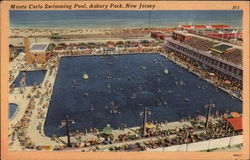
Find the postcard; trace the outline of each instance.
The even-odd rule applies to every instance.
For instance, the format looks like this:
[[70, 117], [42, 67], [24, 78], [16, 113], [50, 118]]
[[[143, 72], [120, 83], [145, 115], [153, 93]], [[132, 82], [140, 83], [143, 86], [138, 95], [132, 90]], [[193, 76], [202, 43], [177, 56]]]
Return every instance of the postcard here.
[[3, 1], [1, 5], [1, 94], [1, 140], [2, 160], [35, 159], [200, 159], [249, 159], [249, 21], [249, 2], [245, 1], [239, 2], [163, 1], [40, 1]]

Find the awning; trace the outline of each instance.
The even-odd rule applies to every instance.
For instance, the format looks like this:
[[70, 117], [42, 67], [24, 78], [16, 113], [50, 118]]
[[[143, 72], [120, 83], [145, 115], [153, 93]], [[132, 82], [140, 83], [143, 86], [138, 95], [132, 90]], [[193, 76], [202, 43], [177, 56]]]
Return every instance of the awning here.
[[225, 120], [229, 121], [229, 122], [232, 126], [234, 129], [235, 130], [239, 130], [243, 129], [242, 126], [242, 117], [236, 117], [232, 118], [228, 118]]
[[227, 84], [231, 84], [231, 81], [227, 80], [223, 81]]
[[107, 41], [106, 44], [109, 45], [113, 45], [116, 44], [112, 41]]
[[233, 118], [240, 117], [241, 117], [240, 113], [236, 112], [232, 112], [230, 113]]
[[146, 128], [153, 128], [155, 125], [151, 122], [147, 122], [146, 124]]
[[114, 129], [109, 126], [111, 125], [107, 125], [103, 130], [103, 133], [107, 134], [111, 134], [113, 130]]

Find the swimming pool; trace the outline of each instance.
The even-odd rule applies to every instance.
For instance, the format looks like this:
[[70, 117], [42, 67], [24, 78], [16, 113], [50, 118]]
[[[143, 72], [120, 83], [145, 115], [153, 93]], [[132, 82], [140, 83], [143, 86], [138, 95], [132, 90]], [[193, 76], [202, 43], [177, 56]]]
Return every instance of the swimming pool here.
[[[102, 130], [108, 123], [114, 128], [120, 127], [122, 123], [126, 123], [128, 127], [138, 126], [142, 124], [143, 118], [140, 114], [147, 106], [151, 111], [151, 115], [147, 117], [149, 121], [154, 120], [161, 120], [176, 121], [183, 117], [201, 115], [205, 115], [207, 110], [204, 106], [212, 100], [216, 107], [212, 109], [212, 114], [216, 111], [222, 112], [231, 111], [242, 112], [242, 102], [229, 96], [228, 94], [183, 68], [168, 60], [160, 54], [153, 53], [151, 54], [110, 55], [100, 56], [83, 56], [65, 57], [61, 58], [55, 82], [51, 100], [44, 128], [46, 136], [58, 135], [60, 136], [65, 135], [65, 128], [59, 128], [62, 119], [63, 121], [67, 115], [76, 122], [70, 126], [70, 130], [78, 130], [82, 131], [86, 128], [96, 127]], [[88, 75], [87, 79], [82, 78], [84, 74]], [[116, 113], [111, 113], [110, 110], [116, 110]]]
[[9, 120], [13, 119], [16, 114], [16, 113], [18, 110], [19, 106], [17, 104], [13, 103], [9, 103], [9, 117], [8, 115], [9, 119]]
[[24, 73], [26, 77], [25, 81], [26, 85], [27, 86], [31, 86], [35, 83], [38, 84], [42, 83], [46, 74], [47, 70], [36, 70], [32, 71], [21, 71], [18, 75], [17, 77], [12, 84], [15, 84], [16, 88], [17, 87], [19, 86], [19, 82], [23, 76]]

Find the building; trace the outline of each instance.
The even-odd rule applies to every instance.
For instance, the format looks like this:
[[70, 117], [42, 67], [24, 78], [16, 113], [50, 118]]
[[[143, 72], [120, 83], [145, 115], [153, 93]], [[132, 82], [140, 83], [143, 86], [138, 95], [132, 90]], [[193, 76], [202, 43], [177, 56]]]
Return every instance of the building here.
[[213, 51], [213, 53], [218, 54], [226, 54], [226, 53], [231, 51], [233, 48], [233, 46], [225, 44], [221, 43], [223, 44], [219, 44], [215, 45], [209, 49]]
[[[196, 35], [187, 38], [187, 36], [191, 36], [191, 33], [185, 34], [185, 32], [177, 31], [179, 32], [173, 32], [173, 38], [167, 38], [164, 45], [166, 48], [183, 55], [199, 63], [219, 72], [223, 75], [225, 75], [230, 79], [239, 80], [237, 81], [242, 81], [242, 76], [243, 72], [242, 65], [242, 50], [239, 48], [235, 48], [237, 47], [227, 43], [220, 44], [217, 42], [208, 40], [208, 38], [204, 39]], [[213, 53], [216, 52], [216, 54]]]
[[158, 39], [165, 40], [166, 35], [164, 33], [160, 32], [151, 32], [151, 37], [155, 39]]
[[29, 40], [26, 36], [24, 39], [25, 53], [25, 57], [26, 61], [28, 64], [37, 63], [45, 63], [50, 56], [53, 55], [53, 49], [55, 45], [54, 44], [46, 43], [35, 43], [30, 46]]
[[173, 39], [181, 42], [189, 39], [192, 38], [193, 35], [187, 32], [183, 31], [173, 31], [172, 38]]
[[231, 26], [223, 24], [218, 24], [220, 25], [179, 25], [179, 29], [181, 30], [185, 30], [189, 32], [198, 34], [207, 35], [207, 36], [216, 38], [221, 39], [229, 40], [233, 39], [242, 40], [242, 30], [241, 30], [237, 28], [232, 28]]

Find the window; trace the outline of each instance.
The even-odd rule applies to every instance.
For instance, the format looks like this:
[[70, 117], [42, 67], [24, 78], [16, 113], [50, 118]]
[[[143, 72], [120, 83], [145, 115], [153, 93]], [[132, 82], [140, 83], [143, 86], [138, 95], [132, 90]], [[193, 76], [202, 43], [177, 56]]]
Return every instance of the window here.
[[215, 60], [214, 62], [215, 63], [213, 64], [217, 66], [219, 62]]
[[240, 70], [239, 75], [242, 76], [243, 72], [244, 71]]
[[222, 68], [223, 63], [221, 62], [219, 62], [219, 67]]
[[227, 70], [227, 66], [229, 65], [224, 64], [224, 69]]
[[236, 74], [238, 73], [238, 69], [236, 68], [235, 67], [233, 72]]

